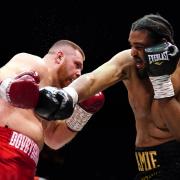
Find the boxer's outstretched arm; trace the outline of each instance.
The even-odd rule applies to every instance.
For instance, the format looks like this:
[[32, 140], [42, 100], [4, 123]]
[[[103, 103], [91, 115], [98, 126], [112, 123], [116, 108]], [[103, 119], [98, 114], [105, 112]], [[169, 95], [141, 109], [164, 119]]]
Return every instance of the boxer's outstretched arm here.
[[130, 49], [119, 53], [113, 57], [107, 62], [92, 72], [83, 75], [77, 79], [67, 87], [61, 89], [53, 87], [45, 87], [40, 90], [40, 97], [37, 105], [35, 109], [36, 114], [41, 117], [48, 120], [54, 120], [61, 119], [61, 120], [69, 118], [72, 114], [77, 103], [82, 101], [109, 87], [121, 80], [127, 79], [130, 71], [131, 65], [134, 65], [134, 62], [130, 53]]
[[69, 87], [73, 87], [76, 91], [77, 92], [79, 101], [83, 100], [91, 96], [100, 91], [102, 91], [105, 89], [126, 78], [128, 78], [128, 71], [130, 64], [134, 63], [130, 54], [130, 50], [126, 50], [119, 53], [114, 56], [108, 61], [93, 71], [89, 73], [85, 74], [81, 76], [70, 84]]

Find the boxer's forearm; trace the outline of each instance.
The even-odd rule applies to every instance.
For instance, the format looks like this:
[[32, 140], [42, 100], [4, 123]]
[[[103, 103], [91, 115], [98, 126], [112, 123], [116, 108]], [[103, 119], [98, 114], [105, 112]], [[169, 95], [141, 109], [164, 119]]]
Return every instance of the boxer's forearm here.
[[78, 100], [80, 101], [84, 100], [93, 95], [111, 86], [117, 82], [123, 79], [121, 77], [122, 72], [120, 67], [119, 67], [115, 64], [111, 62], [107, 62], [95, 70], [90, 73], [87, 73], [81, 76], [70, 84], [69, 86], [74, 88], [76, 91], [78, 95]]
[[81, 76], [76, 80], [72, 83], [71, 82], [70, 87], [73, 87], [76, 91], [78, 95], [78, 100], [81, 101], [87, 98], [96, 93], [98, 86], [94, 85], [96, 84], [95, 81], [96, 81], [93, 74], [91, 73], [87, 73], [89, 74], [85, 74]]

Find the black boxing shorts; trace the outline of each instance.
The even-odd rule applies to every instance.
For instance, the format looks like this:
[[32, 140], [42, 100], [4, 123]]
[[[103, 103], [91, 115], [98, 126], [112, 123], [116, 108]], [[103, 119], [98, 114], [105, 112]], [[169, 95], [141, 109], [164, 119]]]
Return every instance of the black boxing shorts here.
[[33, 180], [35, 175], [36, 168], [39, 156], [39, 148], [35, 142], [28, 137], [18, 132], [14, 131], [11, 129], [3, 127], [0, 127], [0, 180]]
[[135, 152], [136, 159], [138, 167], [139, 172], [136, 177], [135, 180], [180, 180], [180, 142], [174, 141], [170, 141], [156, 146], [148, 147], [136, 147]]

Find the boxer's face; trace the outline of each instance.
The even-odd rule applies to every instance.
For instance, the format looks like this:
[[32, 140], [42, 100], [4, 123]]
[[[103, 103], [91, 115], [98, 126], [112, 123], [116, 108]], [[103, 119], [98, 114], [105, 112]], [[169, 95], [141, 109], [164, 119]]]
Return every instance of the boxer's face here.
[[138, 74], [140, 77], [141, 78], [147, 78], [147, 70], [146, 72], [147, 65], [145, 60], [144, 59], [144, 49], [147, 47], [152, 45], [152, 40], [149, 35], [148, 31], [142, 30], [140, 31], [131, 31], [129, 35], [129, 39], [128, 39], [131, 46], [131, 54], [133, 57], [136, 63], [136, 67], [138, 72]]
[[81, 75], [81, 72], [83, 68], [83, 58], [81, 54], [78, 50], [71, 49], [68, 50], [70, 51], [64, 51], [64, 55], [62, 59], [62, 62], [59, 69], [59, 80], [62, 88], [63, 87], [68, 86], [70, 83]]

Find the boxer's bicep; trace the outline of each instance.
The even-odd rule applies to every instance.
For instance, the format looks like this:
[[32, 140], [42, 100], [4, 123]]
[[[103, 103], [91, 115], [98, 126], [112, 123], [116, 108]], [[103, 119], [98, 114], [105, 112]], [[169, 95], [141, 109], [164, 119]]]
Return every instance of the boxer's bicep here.
[[125, 79], [128, 75], [128, 69], [133, 62], [132, 61], [129, 56], [129, 51], [122, 51], [114, 56], [108, 61], [102, 65], [92, 72], [94, 80], [94, 84], [91, 85], [91, 89], [98, 87], [98, 88], [96, 91], [96, 93], [105, 89], [115, 84], [120, 81]]

